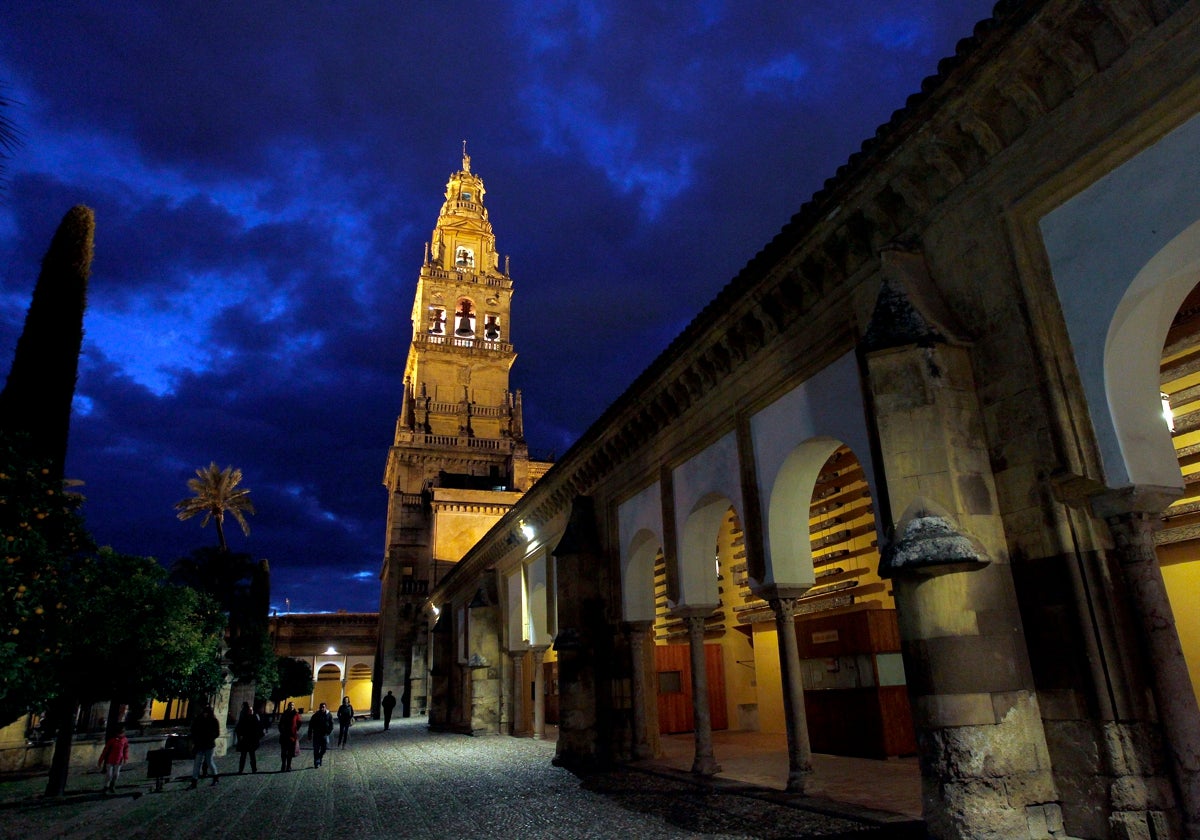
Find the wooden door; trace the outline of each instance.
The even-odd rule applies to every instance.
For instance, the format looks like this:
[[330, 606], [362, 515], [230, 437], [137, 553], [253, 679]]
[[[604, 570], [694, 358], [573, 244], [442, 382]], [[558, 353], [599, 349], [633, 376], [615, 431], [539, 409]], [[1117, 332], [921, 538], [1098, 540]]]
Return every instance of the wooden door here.
[[[658, 714], [660, 733], [667, 734], [693, 731], [694, 727], [690, 657], [688, 644], [655, 645]], [[711, 724], [714, 731], [728, 728], [722, 652], [720, 644], [705, 644], [705, 654]]]

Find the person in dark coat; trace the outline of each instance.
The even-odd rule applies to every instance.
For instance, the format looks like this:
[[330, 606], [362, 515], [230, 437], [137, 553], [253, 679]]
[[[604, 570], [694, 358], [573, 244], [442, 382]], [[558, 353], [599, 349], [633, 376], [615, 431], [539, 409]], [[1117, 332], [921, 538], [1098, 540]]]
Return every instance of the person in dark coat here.
[[397, 701], [391, 690], [389, 690], [386, 695], [381, 701], [381, 705], [383, 716], [385, 732], [390, 728], [390, 721], [394, 711]]
[[219, 777], [214, 758], [216, 741], [220, 736], [220, 725], [211, 706], [205, 706], [201, 713], [192, 724], [191, 733], [192, 744], [195, 751], [192, 777], [189, 788], [196, 789], [202, 770], [212, 773], [212, 785], [217, 785]]
[[248, 702], [243, 702], [239, 718], [235, 726], [235, 734], [237, 738], [237, 749], [240, 753], [239, 764], [239, 774], [243, 774], [248, 756], [252, 773], [257, 773], [256, 753], [264, 730], [264, 723], [261, 716], [253, 710]]
[[337, 712], [337, 719], [339, 727], [338, 742], [339, 748], [345, 748], [348, 738], [349, 729], [353, 723], [354, 715], [354, 710], [347, 695], [343, 700]]
[[281, 772], [290, 771], [293, 758], [297, 750], [300, 724], [300, 718], [293, 702], [289, 702], [285, 710], [280, 716], [278, 725], [281, 754]]
[[325, 703], [321, 703], [317, 712], [312, 715], [308, 724], [307, 737], [312, 741], [313, 747], [314, 767], [319, 768], [329, 745], [329, 737], [333, 731], [334, 721], [333, 715], [329, 711]]

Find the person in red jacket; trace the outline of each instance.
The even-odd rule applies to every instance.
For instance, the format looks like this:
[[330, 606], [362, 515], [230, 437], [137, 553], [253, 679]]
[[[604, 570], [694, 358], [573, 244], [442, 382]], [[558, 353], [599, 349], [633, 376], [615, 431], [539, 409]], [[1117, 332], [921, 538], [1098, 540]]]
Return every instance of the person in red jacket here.
[[105, 780], [104, 793], [115, 792], [117, 782], [121, 768], [129, 760], [129, 742], [122, 727], [118, 727], [106, 743], [99, 758], [99, 767], [105, 772]]
[[285, 710], [281, 715], [278, 723], [279, 737], [281, 752], [281, 772], [290, 771], [293, 757], [298, 753], [298, 740], [300, 725], [300, 717], [293, 702], [289, 702]]

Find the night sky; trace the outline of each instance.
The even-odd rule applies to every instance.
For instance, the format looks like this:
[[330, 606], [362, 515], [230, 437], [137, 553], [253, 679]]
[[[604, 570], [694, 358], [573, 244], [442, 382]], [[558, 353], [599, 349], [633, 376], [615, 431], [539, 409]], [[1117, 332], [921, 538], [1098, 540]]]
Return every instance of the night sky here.
[[96, 244], [66, 473], [83, 481], [87, 525], [101, 544], [164, 562], [216, 541], [215, 528], [174, 518], [190, 477], [210, 461], [242, 468], [256, 508], [248, 538], [231, 522], [230, 547], [271, 561], [274, 608], [376, 611], [386, 507], [382, 476], [399, 406], [416, 279], [450, 173], [460, 168], [463, 139], [484, 185], [499, 252], [510, 257], [514, 283], [512, 388], [523, 390], [527, 439], [534, 457], [563, 452], [783, 225], [992, 8], [981, 0], [875, 0], [871, 2], [383, 2], [44, 2], [7, 3], [0, 17], [0, 81], [24, 143], [8, 161], [0, 204], [0, 347], [6, 374], [43, 256], [62, 214], [79, 202], [96, 210]]

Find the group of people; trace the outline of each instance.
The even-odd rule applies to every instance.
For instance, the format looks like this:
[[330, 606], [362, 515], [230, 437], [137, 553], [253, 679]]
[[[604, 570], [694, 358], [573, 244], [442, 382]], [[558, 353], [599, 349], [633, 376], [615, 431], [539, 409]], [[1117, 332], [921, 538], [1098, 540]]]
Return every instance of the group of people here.
[[[299, 754], [300, 713], [296, 711], [294, 703], [289, 702], [278, 723], [281, 758], [281, 772], [292, 770], [292, 759]], [[329, 747], [329, 739], [333, 732], [335, 717], [329, 710], [326, 703], [322, 702], [310, 718], [305, 736], [312, 741], [314, 767], [319, 768]], [[350, 728], [354, 721], [354, 710], [347, 695], [343, 700], [336, 713], [336, 721], [339, 729], [337, 745], [342, 748], [347, 747]]]
[[[312, 743], [315, 768], [321, 767], [333, 732], [335, 719], [338, 727], [337, 746], [344, 749], [348, 744], [349, 731], [354, 722], [355, 712], [348, 696], [343, 698], [335, 716], [323, 701], [309, 719], [306, 736]], [[220, 736], [220, 726], [212, 706], [206, 705], [191, 726], [191, 739], [194, 752], [193, 768], [189, 789], [195, 789], [200, 779], [211, 774], [212, 785], [218, 785], [219, 775], [214, 758], [216, 743]], [[270, 725], [267, 715], [244, 701], [234, 729], [236, 750], [240, 753], [238, 774], [244, 774], [248, 759], [252, 773], [257, 773], [257, 750]], [[107, 741], [99, 758], [99, 766], [105, 773], [104, 794], [114, 792], [121, 768], [129, 760], [129, 740], [120, 726]], [[291, 771], [293, 758], [299, 755], [300, 714], [292, 701], [288, 703], [278, 722], [279, 740], [281, 755], [281, 772]], [[390, 720], [395, 701], [390, 691], [382, 703], [386, 729]]]

